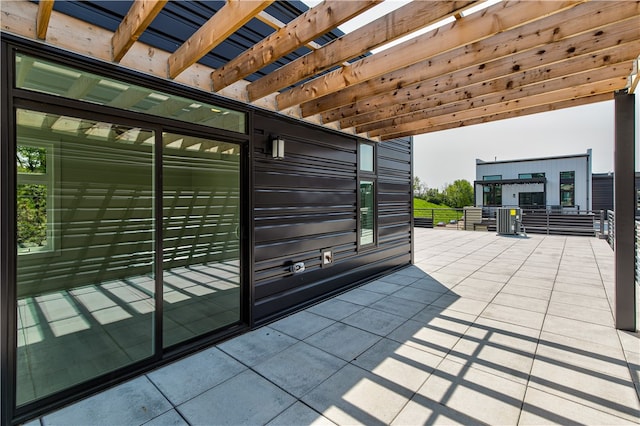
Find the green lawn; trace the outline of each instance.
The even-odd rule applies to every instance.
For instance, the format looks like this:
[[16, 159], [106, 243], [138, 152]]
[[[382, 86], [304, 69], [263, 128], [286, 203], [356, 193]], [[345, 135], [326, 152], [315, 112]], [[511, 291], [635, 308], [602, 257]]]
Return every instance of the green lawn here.
[[457, 210], [444, 205], [434, 204], [418, 198], [414, 198], [414, 217], [433, 217], [435, 226], [439, 222], [447, 223], [451, 220], [460, 220], [463, 216], [462, 208]]

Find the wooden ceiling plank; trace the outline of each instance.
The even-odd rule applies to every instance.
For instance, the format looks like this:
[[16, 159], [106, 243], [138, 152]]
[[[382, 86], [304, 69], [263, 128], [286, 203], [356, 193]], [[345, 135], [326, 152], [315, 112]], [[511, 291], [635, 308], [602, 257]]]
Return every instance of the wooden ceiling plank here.
[[452, 121], [448, 123], [436, 126], [432, 126], [407, 132], [386, 135], [380, 138], [384, 141], [400, 137], [413, 136], [457, 128], [486, 123], [512, 118], [569, 108], [601, 102], [613, 100], [613, 93], [605, 93], [601, 94], [563, 101], [555, 103], [542, 105], [501, 113], [477, 117], [460, 121]]
[[54, 0], [40, 0], [38, 4], [38, 9], [36, 19], [36, 35], [38, 39], [45, 40], [47, 34], [49, 23], [54, 5]]
[[225, 40], [273, 2], [275, 0], [228, 0], [226, 4], [219, 10], [199, 29], [168, 58], [169, 77], [174, 78], [191, 65], [195, 63], [215, 47]]
[[361, 54], [432, 24], [444, 18], [473, 5], [476, 1], [457, 1], [435, 2], [413, 1], [351, 32], [314, 51], [287, 64], [265, 76], [249, 84], [247, 88], [249, 99], [253, 101], [303, 80], [325, 70], [354, 58]]
[[370, 137], [380, 136], [380, 137], [448, 123], [452, 121], [461, 121], [477, 117], [495, 114], [547, 104], [599, 94], [613, 92], [625, 87], [628, 83], [628, 78], [616, 78], [583, 85], [575, 88], [568, 88], [549, 93], [545, 93], [521, 99], [468, 109], [458, 112], [428, 118], [404, 124], [389, 126], [383, 129], [377, 130], [369, 133]]
[[497, 35], [488, 39], [461, 47], [402, 69], [388, 73], [368, 81], [301, 104], [301, 112], [304, 117], [331, 110], [386, 93], [394, 91], [450, 72], [484, 64], [491, 61], [531, 49], [539, 48], [551, 42], [560, 40], [624, 20], [637, 20], [640, 13], [640, 2], [590, 2], [581, 4], [562, 13], [553, 15], [542, 20]]
[[[257, 14], [255, 18], [276, 30], [278, 30], [286, 25], [285, 23], [281, 21], [269, 14], [264, 10], [258, 14]], [[311, 50], [316, 50], [322, 46], [313, 41], [308, 42], [304, 45]]]
[[[435, 78], [393, 93], [352, 104], [353, 108], [345, 107], [322, 115], [323, 122], [327, 122], [337, 116], [348, 116], [340, 120], [341, 127], [351, 127], [373, 122], [450, 102], [449, 99], [466, 99], [487, 94], [508, 88], [514, 89], [539, 82], [612, 65], [631, 60], [640, 52], [640, 27], [633, 26], [626, 34], [610, 34], [605, 30], [605, 40], [600, 36], [594, 36], [595, 43], [583, 43], [584, 35], [549, 46], [542, 55], [519, 54], [512, 58], [504, 58], [489, 64], [481, 70], [474, 70], [473, 75], [467, 70], [462, 70]], [[567, 47], [579, 46], [575, 52], [579, 56], [569, 56], [567, 60]]]
[[132, 3], [131, 7], [111, 39], [113, 62], [119, 62], [159, 13], [167, 2], [167, 0], [136, 0]]
[[633, 60], [602, 69], [591, 70], [550, 80], [544, 80], [538, 83], [529, 85], [525, 87], [515, 87], [504, 90], [483, 95], [469, 93], [469, 97], [461, 99], [430, 108], [419, 110], [408, 114], [397, 116], [391, 116], [385, 120], [376, 121], [356, 127], [356, 133], [363, 133], [368, 132], [373, 136], [377, 130], [397, 125], [415, 122], [421, 120], [462, 111], [468, 110], [482, 106], [503, 103], [559, 91], [613, 79], [626, 79], [633, 68]]
[[286, 25], [253, 46], [212, 73], [213, 87], [216, 92], [274, 62], [280, 58], [324, 34], [357, 15], [381, 2], [381, 0], [356, 0], [350, 1], [326, 0], [320, 4], [304, 13]]
[[409, 40], [394, 47], [362, 59], [350, 65], [328, 73], [309, 82], [279, 94], [276, 98], [279, 109], [287, 108], [332, 93], [349, 86], [369, 80], [394, 70], [400, 69], [462, 46], [488, 38], [496, 34], [528, 23], [532, 21], [576, 5], [582, 1], [528, 1], [524, 2], [506, 3], [501, 2], [484, 10]]

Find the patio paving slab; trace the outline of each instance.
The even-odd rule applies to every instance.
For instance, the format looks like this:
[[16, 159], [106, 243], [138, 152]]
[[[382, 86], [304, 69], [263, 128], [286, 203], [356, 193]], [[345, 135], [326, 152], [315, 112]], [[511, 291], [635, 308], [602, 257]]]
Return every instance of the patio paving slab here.
[[247, 370], [224, 383], [215, 387], [179, 406], [178, 410], [190, 425], [233, 425], [266, 424], [287, 408], [295, 403], [296, 399], [269, 381], [252, 371]]
[[340, 358], [346, 361], [351, 361], [376, 343], [382, 338], [375, 334], [341, 323], [336, 323], [303, 340], [307, 343], [330, 354]]
[[266, 326], [229, 340], [219, 345], [219, 349], [231, 356], [245, 365], [249, 366], [253, 366], [265, 360], [298, 342], [298, 340], [270, 327]]
[[303, 403], [298, 401], [267, 424], [267, 426], [284, 426], [301, 425], [324, 426], [331, 426], [336, 424], [312, 409]]

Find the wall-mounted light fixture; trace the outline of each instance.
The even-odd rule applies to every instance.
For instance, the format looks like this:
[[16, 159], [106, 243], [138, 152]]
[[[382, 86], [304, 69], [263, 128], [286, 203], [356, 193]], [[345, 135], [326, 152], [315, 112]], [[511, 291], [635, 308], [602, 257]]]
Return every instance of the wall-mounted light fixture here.
[[285, 145], [285, 141], [278, 136], [272, 139], [272, 155], [274, 159], [284, 159], [285, 157], [285, 151], [284, 153]]

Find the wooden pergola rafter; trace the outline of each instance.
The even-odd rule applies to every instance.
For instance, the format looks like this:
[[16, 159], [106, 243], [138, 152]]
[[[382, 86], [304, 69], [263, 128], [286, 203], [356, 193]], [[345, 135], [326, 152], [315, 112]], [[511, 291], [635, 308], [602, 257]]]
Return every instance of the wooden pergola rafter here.
[[[640, 55], [640, 0], [611, 0], [503, 1], [467, 15], [468, 8], [481, 2], [472, 0], [442, 1], [415, 0], [323, 46], [316, 41], [341, 24], [376, 5], [381, 0], [326, 0], [290, 22], [280, 22], [265, 10], [274, 0], [229, 0], [175, 51], [157, 53], [138, 40], [162, 11], [168, 0], [135, 0], [116, 32], [78, 25], [78, 34], [67, 35], [61, 30], [74, 22], [54, 9], [54, 0], [42, 0], [37, 4], [25, 0], [3, 1], [3, 30], [74, 50], [74, 38], [91, 40], [91, 49], [78, 43], [77, 51], [164, 77], [316, 123], [381, 140], [470, 125], [612, 99], [614, 91], [637, 86], [637, 60]], [[273, 28], [273, 33], [215, 70], [197, 62], [254, 18]], [[312, 51], [250, 82], [242, 80], [304, 46]], [[433, 24], [436, 28], [373, 55], [372, 50]], [[123, 92], [116, 104], [130, 104], [142, 94]], [[150, 55], [139, 57], [145, 48]]]

